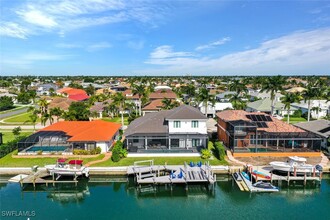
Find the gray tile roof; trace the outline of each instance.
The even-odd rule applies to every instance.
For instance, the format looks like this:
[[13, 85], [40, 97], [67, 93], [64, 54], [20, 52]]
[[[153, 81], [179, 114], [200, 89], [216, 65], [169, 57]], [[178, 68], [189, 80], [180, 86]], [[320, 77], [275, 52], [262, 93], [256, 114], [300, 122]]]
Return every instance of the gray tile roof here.
[[169, 114], [166, 117], [166, 119], [203, 119], [207, 120], [207, 118], [204, 114], [200, 112], [200, 110], [191, 106], [187, 105], [182, 105], [178, 107], [171, 110], [169, 110]]
[[147, 134], [151, 135], [162, 134], [168, 134], [168, 124], [167, 119], [203, 119], [207, 120], [207, 118], [197, 109], [191, 106], [186, 105], [182, 105], [178, 107], [171, 110], [167, 110], [161, 111], [154, 113], [149, 113], [142, 117], [135, 119], [128, 127], [124, 132], [124, 136], [127, 136], [135, 134]]
[[[314, 133], [326, 138], [330, 137], [330, 121], [328, 120], [320, 119], [322, 120], [318, 120], [306, 122], [302, 122], [294, 124], [294, 126], [296, 126], [300, 128]], [[327, 128], [329, 128], [327, 132], [319, 132]]]

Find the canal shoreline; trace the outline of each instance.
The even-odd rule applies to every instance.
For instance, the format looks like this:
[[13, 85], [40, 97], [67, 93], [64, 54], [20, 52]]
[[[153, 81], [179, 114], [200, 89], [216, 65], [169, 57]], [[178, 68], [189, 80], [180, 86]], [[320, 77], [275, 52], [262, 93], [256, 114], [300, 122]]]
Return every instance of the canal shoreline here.
[[[117, 167], [89, 167], [90, 173], [90, 175], [127, 175], [127, 170], [128, 166], [119, 166]], [[25, 174], [29, 174], [33, 173], [32, 168], [30, 167], [0, 167], [0, 175], [12, 175]], [[215, 174], [230, 174], [244, 169], [244, 168], [243, 164], [242, 166], [211, 166], [212, 172]], [[330, 167], [328, 166], [327, 166], [323, 168], [323, 173], [330, 173]], [[38, 170], [45, 170], [44, 166], [43, 168], [38, 168]]]

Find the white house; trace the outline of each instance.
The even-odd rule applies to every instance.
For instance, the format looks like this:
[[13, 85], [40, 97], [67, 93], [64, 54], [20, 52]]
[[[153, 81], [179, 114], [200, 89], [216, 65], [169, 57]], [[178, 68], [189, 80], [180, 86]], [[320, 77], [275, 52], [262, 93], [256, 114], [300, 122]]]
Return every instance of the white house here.
[[[330, 102], [328, 102], [325, 100], [311, 100], [310, 107], [311, 111], [311, 117], [317, 119], [319, 119], [326, 116], [330, 113]], [[299, 103], [294, 103], [290, 105], [298, 109], [302, 109], [302, 113], [304, 113], [308, 112], [308, 102], [302, 101]]]
[[205, 111], [205, 107], [204, 103], [201, 103], [199, 104], [199, 108], [202, 113], [208, 117], [210, 117], [214, 118], [217, 112], [222, 111], [226, 109], [233, 109], [233, 107], [231, 103], [229, 102], [216, 102], [213, 106], [212, 103], [208, 102], [207, 112]]

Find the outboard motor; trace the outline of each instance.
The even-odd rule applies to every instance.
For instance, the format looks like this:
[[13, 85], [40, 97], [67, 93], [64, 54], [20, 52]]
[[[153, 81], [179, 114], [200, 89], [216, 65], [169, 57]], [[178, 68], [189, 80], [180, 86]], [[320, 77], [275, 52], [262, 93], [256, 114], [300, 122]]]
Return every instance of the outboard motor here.
[[322, 166], [318, 164], [318, 165], [315, 166], [316, 170], [319, 170], [317, 171], [321, 172], [323, 171], [323, 167]]

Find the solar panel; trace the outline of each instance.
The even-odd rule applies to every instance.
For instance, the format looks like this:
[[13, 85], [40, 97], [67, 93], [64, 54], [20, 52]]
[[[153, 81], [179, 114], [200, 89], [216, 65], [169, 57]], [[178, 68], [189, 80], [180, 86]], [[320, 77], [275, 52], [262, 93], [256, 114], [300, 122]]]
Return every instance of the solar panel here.
[[263, 121], [267, 121], [266, 117], [264, 116], [266, 115], [260, 115], [260, 116], [262, 120]]
[[267, 122], [268, 121], [272, 121], [271, 117], [269, 116], [265, 116]]
[[258, 121], [255, 115], [251, 115], [252, 120], [254, 121]]
[[330, 131], [330, 125], [329, 127], [319, 130], [320, 133], [325, 133]]
[[247, 118], [251, 120], [252, 120], [251, 115], [246, 115]]
[[257, 127], [260, 128], [267, 128], [268, 127], [266, 123], [264, 122], [256, 122]]
[[261, 115], [256, 115], [257, 121], [261, 122], [262, 121], [263, 121], [261, 117]]

